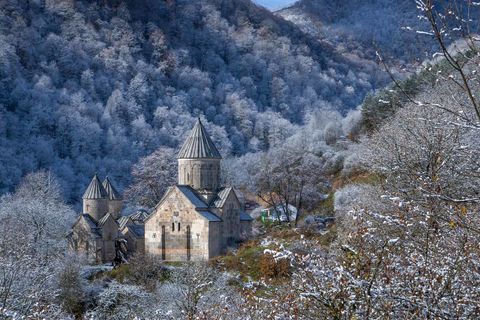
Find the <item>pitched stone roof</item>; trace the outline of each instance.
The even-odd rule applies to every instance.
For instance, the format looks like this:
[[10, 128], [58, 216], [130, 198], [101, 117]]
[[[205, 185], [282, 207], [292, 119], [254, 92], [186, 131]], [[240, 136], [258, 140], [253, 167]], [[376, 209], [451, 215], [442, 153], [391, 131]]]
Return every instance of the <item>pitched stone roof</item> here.
[[177, 187], [186, 197], [196, 208], [208, 208], [208, 206], [201, 197], [197, 193], [193, 188], [187, 185], [177, 185]]
[[119, 224], [119, 229], [123, 229], [127, 224], [130, 220], [130, 217], [126, 216], [124, 216], [120, 217], [117, 221], [118, 226]]
[[96, 223], [92, 217], [88, 214], [84, 214], [86, 213], [79, 215], [78, 219], [77, 220], [74, 224], [72, 228], [74, 228], [77, 223], [82, 219], [86, 222], [86, 224], [88, 227], [90, 232], [93, 237], [101, 237], [100, 228], [98, 228]]
[[99, 226], [97, 227], [103, 227], [108, 220], [111, 216], [111, 215], [112, 214], [108, 213], [106, 214], [99, 220], [97, 225]]
[[178, 159], [195, 159], [200, 158], [221, 159], [221, 156], [199, 118], [191, 132], [189, 136], [183, 145], [178, 155]]
[[130, 219], [135, 222], [141, 222], [143, 223], [149, 215], [150, 214], [146, 211], [142, 209], [139, 210], [129, 216]]
[[213, 203], [213, 206], [217, 208], [221, 208], [223, 207], [228, 196], [232, 190], [234, 188], [228, 187], [224, 188], [222, 188], [218, 193], [216, 198]]
[[127, 227], [130, 232], [137, 238], [144, 238], [145, 232], [145, 226], [143, 225], [138, 225], [134, 224], [132, 225], [128, 225]]
[[203, 210], [201, 209], [196, 211], [202, 216], [205, 217], [208, 221], [213, 222], [220, 222], [223, 220], [215, 214], [208, 210]]
[[241, 213], [240, 211], [240, 221], [253, 221], [254, 219], [248, 214], [242, 211]]
[[95, 174], [85, 192], [83, 196], [83, 199], [101, 199], [109, 197], [107, 192], [100, 181], [97, 175]]
[[120, 193], [116, 190], [107, 176], [103, 182], [102, 184], [107, 193], [110, 200], [122, 200], [122, 197]]

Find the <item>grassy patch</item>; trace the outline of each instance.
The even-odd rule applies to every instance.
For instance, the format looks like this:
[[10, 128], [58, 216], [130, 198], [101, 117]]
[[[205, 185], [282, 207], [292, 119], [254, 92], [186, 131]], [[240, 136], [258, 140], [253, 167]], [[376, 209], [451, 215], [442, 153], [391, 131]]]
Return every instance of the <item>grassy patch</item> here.
[[130, 265], [126, 264], [123, 264], [118, 267], [109, 271], [105, 272], [105, 276], [118, 282], [123, 283], [130, 279], [132, 274], [131, 275]]
[[264, 248], [254, 241], [251, 241], [241, 246], [235, 253], [230, 252], [226, 256], [217, 258], [218, 265], [223, 266], [226, 270], [239, 272], [243, 277], [249, 277], [255, 280], [259, 280], [261, 277], [260, 269], [258, 263], [260, 257], [263, 253]]
[[[355, 172], [347, 176], [338, 176], [333, 180], [332, 189], [335, 190], [339, 189], [347, 185], [352, 184], [359, 184], [378, 185], [383, 182], [383, 177], [375, 173], [370, 172], [366, 171], [361, 171], [359, 172]], [[333, 201], [332, 206], [333, 208]]]
[[326, 217], [330, 217], [334, 215], [334, 193], [330, 193], [326, 199], [322, 201], [321, 201], [319, 205], [315, 211], [320, 213], [321, 215]]
[[244, 281], [252, 280], [256, 281], [263, 280], [271, 282], [281, 282], [284, 280], [289, 278], [291, 273], [289, 261], [284, 259], [275, 260], [270, 254], [264, 254], [265, 247], [261, 246], [258, 241], [250, 241], [243, 245], [235, 252], [231, 252], [222, 257], [218, 257], [213, 261], [218, 267], [227, 271], [234, 271], [239, 273]]
[[160, 283], [168, 280], [170, 276], [170, 272], [163, 262], [157, 258], [143, 255], [135, 255], [130, 260], [128, 264], [123, 264], [116, 268], [107, 272], [105, 272], [104, 277], [115, 280], [121, 283], [128, 283], [143, 286], [148, 291], [154, 291], [158, 283]]
[[316, 235], [315, 238], [321, 246], [327, 248], [336, 240], [337, 236], [337, 228], [335, 224], [333, 224], [326, 233]]
[[166, 266], [176, 267], [180, 267], [184, 265], [187, 262], [177, 261], [165, 261], [162, 263]]

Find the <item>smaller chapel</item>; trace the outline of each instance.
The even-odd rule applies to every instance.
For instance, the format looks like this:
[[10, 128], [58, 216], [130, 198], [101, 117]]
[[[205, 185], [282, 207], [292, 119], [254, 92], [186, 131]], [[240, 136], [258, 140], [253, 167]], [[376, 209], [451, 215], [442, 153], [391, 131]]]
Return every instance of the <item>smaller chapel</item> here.
[[233, 247], [250, 236], [253, 219], [245, 212], [234, 188], [220, 186], [221, 168], [221, 156], [199, 118], [178, 155], [178, 184], [169, 188], [159, 203], [145, 221], [145, 253], [160, 256], [162, 260], [176, 261], [199, 260], [206, 260], [225, 253], [228, 247]]
[[78, 217], [72, 227], [72, 229], [68, 236], [69, 246], [71, 250], [83, 253], [90, 263], [112, 262], [116, 256], [116, 242], [118, 245], [118, 240], [123, 240], [127, 245], [128, 253], [132, 254], [136, 252], [144, 253], [144, 221], [148, 215], [145, 211], [139, 211], [127, 216], [121, 216], [121, 212], [123, 207], [123, 198], [110, 181], [108, 177], [102, 183], [96, 174], [83, 194], [83, 212]]

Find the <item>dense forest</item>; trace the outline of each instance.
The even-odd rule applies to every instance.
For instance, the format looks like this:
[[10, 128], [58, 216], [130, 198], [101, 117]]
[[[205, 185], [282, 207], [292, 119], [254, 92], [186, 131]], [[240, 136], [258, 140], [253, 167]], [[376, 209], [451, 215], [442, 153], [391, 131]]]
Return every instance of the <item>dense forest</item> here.
[[94, 171], [110, 175], [122, 189], [130, 183], [130, 170], [140, 157], [148, 155], [161, 146], [176, 148], [193, 124], [196, 116], [202, 116], [225, 157], [263, 150], [280, 144], [319, 111], [346, 113], [360, 104], [367, 93], [386, 84], [389, 80], [377, 65], [338, 55], [332, 46], [302, 32], [299, 28], [246, 0], [224, 1], [217, 0], [187, 1], [17, 1], [0, 2], [0, 163], [0, 192], [10, 191], [26, 173], [42, 168], [51, 169], [59, 177], [67, 199], [77, 200]]

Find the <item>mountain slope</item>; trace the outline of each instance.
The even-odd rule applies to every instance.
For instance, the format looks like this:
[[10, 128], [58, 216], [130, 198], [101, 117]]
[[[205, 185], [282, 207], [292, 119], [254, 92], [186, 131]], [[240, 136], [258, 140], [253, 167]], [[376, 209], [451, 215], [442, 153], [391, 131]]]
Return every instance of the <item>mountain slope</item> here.
[[207, 127], [224, 156], [269, 148], [293, 133], [314, 110], [325, 109], [345, 111], [359, 105], [366, 93], [388, 81], [375, 64], [367, 64], [337, 55], [331, 46], [303, 33], [295, 26], [246, 0], [161, 1], [157, 0], [123, 1], [31, 1], [11, 0], [0, 5], [0, 193], [10, 190], [25, 173], [40, 168], [50, 168], [63, 180], [67, 197], [74, 199], [79, 195], [93, 173], [108, 174], [123, 188], [129, 182], [131, 165], [160, 146], [177, 147], [200, 114], [205, 118]]
[[[398, 66], [402, 66], [420, 63], [431, 56], [438, 48], [432, 36], [422, 32], [431, 30], [427, 22], [413, 0], [366, 0], [342, 1], [337, 0], [331, 1], [301, 0], [291, 7], [278, 11], [278, 15], [296, 24], [304, 31], [323, 41], [331, 44], [341, 53], [367, 59], [375, 59], [375, 51], [379, 51], [383, 57]], [[475, 12], [478, 13], [478, 9], [474, 7], [462, 7], [463, 3], [461, 0], [457, 5], [460, 12], [470, 10], [471, 16], [476, 19]], [[436, 3], [436, 9], [442, 11], [442, 3]]]

